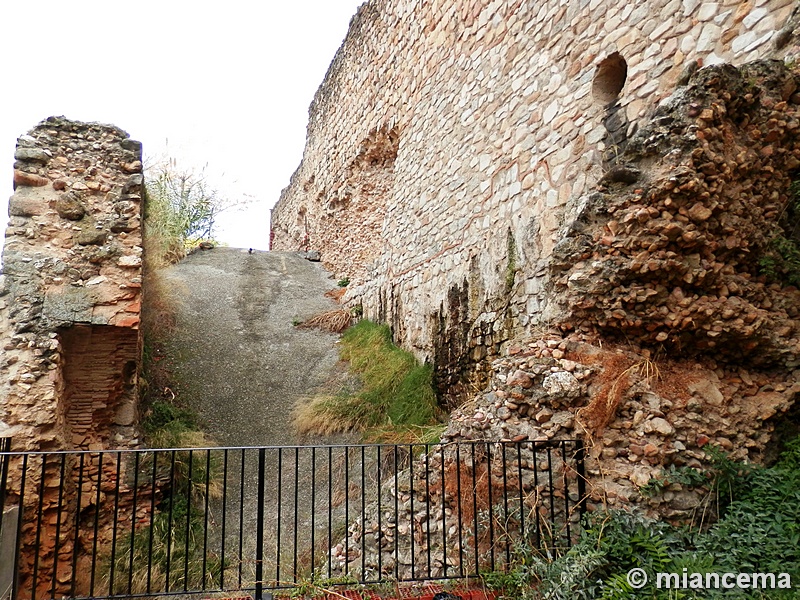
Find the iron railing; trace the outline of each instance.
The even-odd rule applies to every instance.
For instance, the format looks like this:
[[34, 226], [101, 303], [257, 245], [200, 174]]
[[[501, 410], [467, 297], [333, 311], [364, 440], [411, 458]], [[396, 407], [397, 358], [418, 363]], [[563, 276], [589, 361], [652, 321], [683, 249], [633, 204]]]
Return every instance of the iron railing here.
[[530, 544], [567, 547], [574, 541], [585, 505], [584, 448], [579, 440], [504, 442], [464, 442], [439, 445], [374, 445], [48, 452], [1, 452], [0, 465], [5, 465], [0, 494], [6, 506], [17, 506], [14, 600], [65, 597], [111, 598], [246, 590], [259, 600], [266, 589], [289, 587], [309, 579], [365, 583], [471, 577], [484, 570], [502, 569], [510, 560], [515, 542], [525, 537]]

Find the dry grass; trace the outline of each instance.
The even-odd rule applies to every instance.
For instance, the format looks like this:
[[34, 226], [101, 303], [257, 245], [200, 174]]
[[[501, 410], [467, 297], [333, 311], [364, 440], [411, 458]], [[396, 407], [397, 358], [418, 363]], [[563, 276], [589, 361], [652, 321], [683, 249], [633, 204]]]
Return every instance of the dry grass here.
[[300, 434], [308, 434], [327, 435], [349, 431], [358, 425], [351, 419], [342, 419], [341, 401], [336, 396], [328, 395], [322, 395], [298, 402], [293, 415], [295, 426]]
[[629, 389], [638, 381], [644, 382], [648, 386], [661, 379], [661, 373], [656, 363], [649, 358], [645, 358], [638, 362], [632, 364], [632, 359], [624, 354], [604, 354], [600, 360], [590, 361], [602, 364], [603, 369], [599, 377], [601, 388], [599, 392], [593, 396], [589, 404], [578, 411], [577, 418], [598, 435], [615, 418], [618, 408]]
[[183, 284], [179, 284], [166, 278], [163, 271], [159, 269], [146, 268], [144, 277], [143, 292], [146, 299], [142, 307], [142, 327], [145, 334], [156, 335], [163, 338], [172, 333], [177, 325], [177, 309], [186, 296], [188, 291]]
[[430, 445], [439, 443], [442, 434], [448, 425], [444, 424], [435, 424], [424, 426], [395, 426], [375, 427], [370, 429], [366, 434], [363, 441], [370, 444], [375, 443], [398, 445]]
[[337, 288], [325, 292], [324, 296], [329, 298], [337, 302], [337, 303], [341, 303], [341, 300], [346, 292], [347, 291], [345, 287]]
[[177, 316], [180, 305], [188, 292], [185, 287], [166, 278], [162, 270], [145, 268], [141, 324], [144, 342], [142, 371], [139, 380], [145, 405], [175, 394], [170, 391], [175, 387], [171, 371], [172, 360], [168, 350], [168, 342], [177, 327]]
[[350, 312], [344, 309], [334, 309], [314, 316], [298, 325], [301, 328], [314, 328], [333, 333], [341, 333], [349, 327], [352, 323], [353, 318]]

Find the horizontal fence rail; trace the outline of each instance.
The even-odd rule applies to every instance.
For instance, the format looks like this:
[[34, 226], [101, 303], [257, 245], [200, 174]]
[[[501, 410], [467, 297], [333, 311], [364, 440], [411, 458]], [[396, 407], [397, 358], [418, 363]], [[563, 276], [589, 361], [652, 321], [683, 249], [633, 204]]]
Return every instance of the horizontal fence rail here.
[[[266, 589], [286, 588], [311, 579], [333, 583], [370, 583], [470, 577], [508, 565], [515, 542], [524, 540], [536, 546], [566, 547], [575, 541], [585, 506], [584, 449], [579, 440], [508, 442], [464, 442], [439, 445], [375, 445], [181, 449], [30, 453], [0, 452], [0, 507], [13, 508], [15, 580], [11, 598], [30, 600], [59, 597], [102, 598], [238, 591], [249, 591], [259, 600]], [[11, 524], [0, 510], [0, 532]]]

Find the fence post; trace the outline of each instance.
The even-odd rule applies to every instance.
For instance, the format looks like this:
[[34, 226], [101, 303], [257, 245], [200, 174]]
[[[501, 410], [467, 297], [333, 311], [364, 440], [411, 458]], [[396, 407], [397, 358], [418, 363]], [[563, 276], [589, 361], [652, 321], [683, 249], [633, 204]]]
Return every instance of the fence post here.
[[585, 463], [585, 447], [583, 441], [580, 439], [575, 439], [576, 451], [575, 455], [578, 480], [579, 512], [582, 520], [587, 510], [586, 484]]
[[[6, 491], [10, 457], [11, 456], [5, 455], [0, 457], [0, 535], [2, 535], [3, 515], [5, 508]], [[11, 437], [0, 437], [0, 452], [7, 453], [11, 450]]]
[[[14, 509], [9, 510], [6, 516], [6, 503], [9, 466], [11, 459], [10, 454], [0, 455], [0, 600], [10, 598], [13, 593], [13, 584], [16, 578], [15, 570], [16, 534]], [[0, 433], [0, 452], [7, 453], [11, 451], [11, 441], [10, 433]]]
[[255, 560], [256, 568], [255, 596], [254, 600], [263, 600], [263, 547], [264, 525], [265, 485], [265, 448], [259, 448], [258, 471], [257, 513], [256, 552]]

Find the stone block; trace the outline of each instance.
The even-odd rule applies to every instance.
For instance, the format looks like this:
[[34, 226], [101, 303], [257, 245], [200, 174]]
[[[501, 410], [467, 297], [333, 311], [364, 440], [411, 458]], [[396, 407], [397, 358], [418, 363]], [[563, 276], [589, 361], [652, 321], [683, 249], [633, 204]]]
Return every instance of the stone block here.
[[46, 190], [40, 187], [19, 187], [11, 197], [9, 201], [9, 216], [16, 216], [27, 217], [44, 215], [49, 209], [49, 203], [51, 196]]

